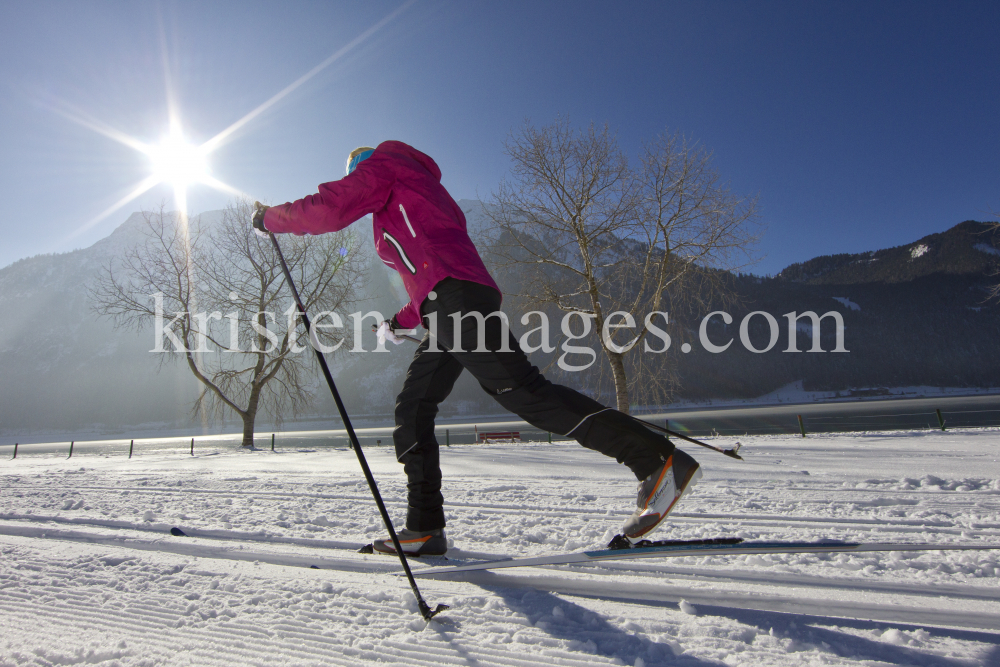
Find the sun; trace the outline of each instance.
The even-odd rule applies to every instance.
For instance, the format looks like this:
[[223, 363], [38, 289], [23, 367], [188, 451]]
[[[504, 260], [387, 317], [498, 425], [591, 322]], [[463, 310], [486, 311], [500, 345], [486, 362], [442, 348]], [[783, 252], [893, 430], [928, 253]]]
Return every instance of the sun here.
[[175, 201], [182, 216], [186, 215], [187, 191], [191, 186], [204, 185], [233, 196], [251, 198], [248, 194], [215, 178], [209, 168], [208, 158], [210, 154], [232, 138], [240, 129], [349, 52], [363, 43], [417, 1], [408, 0], [403, 4], [306, 73], [235, 122], [201, 145], [191, 144], [185, 139], [176, 105], [171, 101], [175, 97], [168, 78], [167, 93], [168, 103], [169, 133], [157, 144], [147, 144], [67, 105], [49, 105], [51, 110], [74, 122], [130, 147], [147, 156], [150, 161], [150, 174], [136, 184], [118, 200], [72, 232], [70, 238], [85, 232], [113, 213], [161, 183], [172, 185]]
[[202, 147], [188, 143], [179, 129], [175, 126], [170, 133], [160, 144], [148, 146], [146, 152], [152, 162], [152, 176], [159, 182], [168, 183], [176, 189], [184, 189], [191, 185], [208, 182], [210, 175], [206, 150]]

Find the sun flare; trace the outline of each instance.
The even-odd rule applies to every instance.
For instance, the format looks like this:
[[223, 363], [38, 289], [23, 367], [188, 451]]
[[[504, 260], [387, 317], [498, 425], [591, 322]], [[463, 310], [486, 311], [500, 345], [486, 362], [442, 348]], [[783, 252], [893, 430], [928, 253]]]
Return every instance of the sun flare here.
[[172, 132], [160, 144], [148, 147], [147, 152], [151, 160], [153, 176], [160, 182], [168, 183], [176, 189], [185, 188], [190, 185], [205, 182], [209, 176], [209, 171], [206, 151], [201, 147], [187, 143], [179, 132]]
[[[231, 140], [242, 127], [283, 99], [306, 82], [364, 42], [417, 1], [407, 1], [299, 78], [200, 146], [188, 143], [181, 129], [180, 117], [172, 104], [168, 105], [170, 124], [169, 134], [158, 144], [147, 144], [79, 111], [56, 105], [51, 109], [70, 120], [143, 153], [150, 159], [151, 173], [135, 185], [118, 200], [70, 234], [70, 238], [83, 233], [162, 182], [173, 187], [175, 201], [182, 215], [187, 211], [187, 188], [197, 185], [204, 185], [234, 196], [250, 197], [248, 194], [211, 176], [207, 157], [223, 144]], [[168, 99], [173, 99], [169, 83], [167, 84]]]

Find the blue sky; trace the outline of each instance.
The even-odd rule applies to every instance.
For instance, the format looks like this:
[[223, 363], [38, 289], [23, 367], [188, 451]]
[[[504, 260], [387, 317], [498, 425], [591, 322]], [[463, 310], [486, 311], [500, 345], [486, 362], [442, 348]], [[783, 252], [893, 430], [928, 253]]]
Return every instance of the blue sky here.
[[[314, 192], [318, 183], [340, 177], [348, 150], [390, 138], [406, 141], [434, 157], [443, 169], [445, 184], [456, 198], [488, 197], [508, 167], [501, 142], [524, 119], [546, 125], [562, 114], [578, 125], [607, 122], [630, 152], [663, 129], [681, 131], [715, 153], [715, 166], [736, 193], [758, 195], [766, 232], [756, 273], [769, 273], [819, 254], [861, 251], [907, 243], [967, 219], [986, 219], [1000, 208], [1000, 52], [998, 3], [844, 2], [523, 2], [479, 3], [418, 0], [318, 74], [238, 130], [209, 159], [215, 178], [275, 204]], [[0, 190], [5, 215], [0, 224], [0, 266], [30, 255], [87, 246], [108, 234], [132, 212], [173, 196], [164, 184], [96, 223], [95, 218], [150, 173], [147, 157], [66, 117], [88, 117], [144, 142], [156, 143], [167, 131], [168, 84], [189, 140], [203, 142], [250, 112], [400, 7], [404, 3], [78, 2], [4, 3], [0, 8]], [[187, 206], [192, 213], [224, 206], [230, 195], [195, 185]]]

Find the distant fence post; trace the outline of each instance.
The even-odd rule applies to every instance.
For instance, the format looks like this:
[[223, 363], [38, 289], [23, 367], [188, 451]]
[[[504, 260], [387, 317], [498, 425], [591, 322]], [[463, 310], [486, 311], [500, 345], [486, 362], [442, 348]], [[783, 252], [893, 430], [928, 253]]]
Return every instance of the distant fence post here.
[[450, 430], [446, 428], [446, 446], [450, 447]]
[[193, 457], [194, 451], [194, 438], [192, 438], [191, 441], [190, 449], [190, 453]]
[[12, 459], [12, 460], [17, 458], [18, 447], [19, 443], [15, 443], [14, 453]]
[[552, 431], [548, 432], [548, 444], [552, 444]]
[[272, 433], [271, 444], [271, 452], [275, 451], [275, 435], [276, 434]]
[[133, 454], [134, 443], [134, 439], [130, 441], [130, 447], [129, 454], [128, 458], [131, 459]]
[[806, 432], [803, 419], [801, 415], [797, 415], [798, 422], [800, 429], [801, 435], [804, 439], [806, 436]]
[[940, 409], [936, 409], [936, 414], [939, 424], [941, 431], [945, 431], [945, 423]]
[[477, 425], [474, 425], [474, 444], [478, 443], [479, 442], [478, 429]]
[[71, 441], [71, 444], [69, 449], [69, 453], [67, 458], [71, 458], [72, 456], [75, 441]]

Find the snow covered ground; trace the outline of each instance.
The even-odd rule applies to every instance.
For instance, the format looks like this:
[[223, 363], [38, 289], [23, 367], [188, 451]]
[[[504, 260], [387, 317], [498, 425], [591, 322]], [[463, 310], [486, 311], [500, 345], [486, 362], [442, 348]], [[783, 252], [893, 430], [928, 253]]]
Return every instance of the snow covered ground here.
[[[612, 562], [587, 567], [533, 568], [418, 579], [428, 602], [452, 607], [429, 624], [421, 620], [395, 559], [355, 551], [382, 533], [379, 518], [350, 449], [243, 452], [202, 447], [194, 457], [175, 452], [136, 457], [23, 453], [0, 466], [0, 665], [352, 665], [371, 662], [406, 665], [1000, 665], [1000, 551], [710, 557]], [[657, 538], [687, 538], [733, 535], [758, 539], [1000, 543], [1000, 429], [942, 432], [931, 431], [743, 438], [745, 463], [689, 448], [703, 464], [706, 475]], [[615, 463], [571, 443], [450, 447], [442, 451], [452, 559], [539, 555], [604, 546], [631, 510], [635, 482]], [[404, 506], [401, 470], [385, 447], [366, 452], [391, 512], [400, 517]], [[179, 526], [192, 536], [170, 537], [170, 527]], [[435, 567], [435, 562], [413, 561], [415, 571]]]

